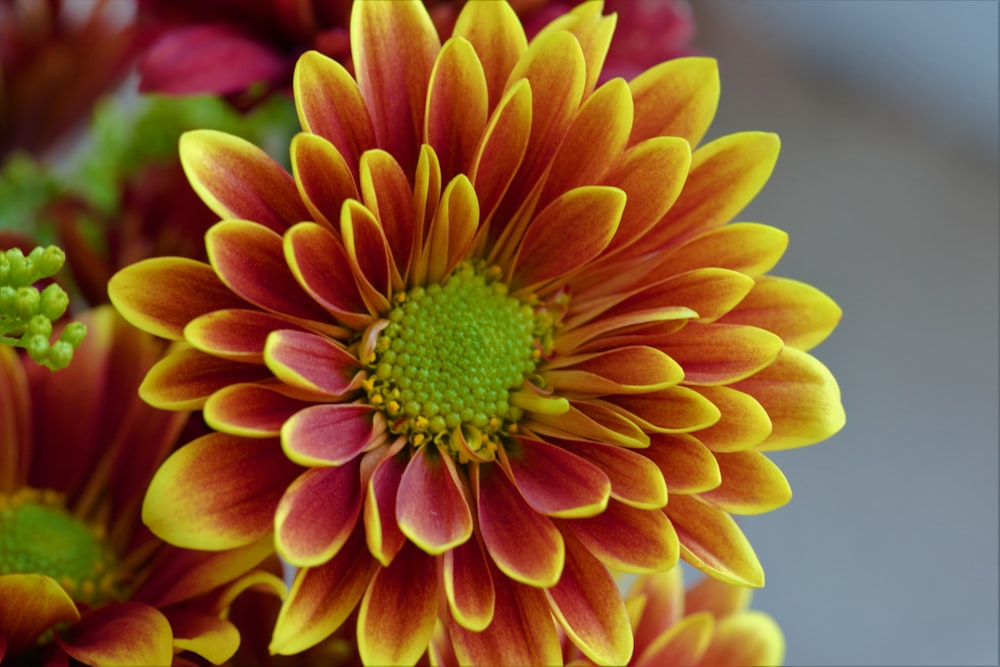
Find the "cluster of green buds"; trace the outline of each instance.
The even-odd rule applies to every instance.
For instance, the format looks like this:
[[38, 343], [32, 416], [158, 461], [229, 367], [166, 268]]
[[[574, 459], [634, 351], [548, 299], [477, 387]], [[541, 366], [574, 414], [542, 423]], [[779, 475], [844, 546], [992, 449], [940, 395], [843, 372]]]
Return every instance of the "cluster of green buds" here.
[[34, 284], [57, 273], [65, 262], [65, 253], [57, 246], [38, 246], [25, 256], [19, 248], [13, 248], [0, 253], [0, 343], [23, 348], [35, 362], [52, 370], [64, 368], [71, 362], [74, 352], [86, 336], [86, 326], [79, 322], [72, 322], [65, 326], [58, 340], [51, 342], [54, 322], [64, 315], [69, 303], [69, 297], [59, 285], [51, 283], [39, 291]]

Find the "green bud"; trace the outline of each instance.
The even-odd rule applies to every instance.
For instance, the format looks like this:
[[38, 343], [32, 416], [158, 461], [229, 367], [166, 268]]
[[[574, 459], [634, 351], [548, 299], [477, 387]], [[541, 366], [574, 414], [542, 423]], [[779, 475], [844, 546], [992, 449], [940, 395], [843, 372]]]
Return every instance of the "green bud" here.
[[45, 288], [41, 294], [40, 303], [38, 307], [40, 313], [51, 320], [56, 320], [64, 314], [69, 304], [69, 299], [65, 292], [59, 285], [52, 283]]
[[15, 286], [23, 286], [33, 283], [29, 263], [20, 249], [16, 247], [6, 250], [6, 257], [9, 264], [9, 271], [8, 284]]
[[[51, 277], [61, 269], [65, 262], [65, 254], [62, 249], [53, 245], [49, 245], [39, 254], [39, 258], [35, 260], [35, 269], [38, 274], [39, 278], [44, 278]], [[40, 246], [34, 250], [42, 250]]]
[[52, 322], [44, 316], [39, 314], [32, 317], [29, 321], [27, 328], [26, 334], [31, 336], [40, 335], [48, 339], [52, 332]]
[[61, 340], [54, 343], [50, 349], [47, 366], [52, 370], [59, 370], [66, 367], [72, 361], [74, 350], [72, 345], [64, 340]]
[[8, 285], [0, 286], [0, 316], [9, 315], [13, 315], [17, 293], [16, 289]]
[[81, 322], [70, 322], [65, 328], [60, 336], [59, 340], [68, 343], [74, 349], [78, 347], [84, 339], [87, 333], [86, 325]]
[[39, 363], [43, 361], [47, 355], [49, 348], [49, 343], [47, 337], [40, 335], [33, 335], [25, 337], [24, 346], [29, 356], [34, 360]]
[[19, 287], [16, 291], [14, 303], [14, 313], [20, 320], [26, 320], [38, 313], [41, 300], [38, 290], [32, 287]]

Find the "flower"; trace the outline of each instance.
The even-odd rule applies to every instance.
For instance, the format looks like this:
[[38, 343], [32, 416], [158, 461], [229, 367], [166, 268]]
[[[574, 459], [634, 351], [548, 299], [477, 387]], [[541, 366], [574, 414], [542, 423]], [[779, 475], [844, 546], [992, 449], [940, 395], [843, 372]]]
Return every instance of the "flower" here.
[[215, 432], [184, 446], [157, 471], [144, 503], [143, 518], [156, 534], [180, 546], [209, 550], [239, 547], [273, 533], [278, 554], [299, 570], [276, 623], [270, 651], [292, 655], [325, 639], [357, 608], [358, 650], [367, 664], [415, 663], [426, 650], [439, 613], [461, 662], [556, 664], [561, 656], [555, 624], [595, 663], [626, 663], [634, 651], [627, 610], [608, 568], [643, 573], [668, 570], [680, 557], [715, 577], [751, 587], [764, 584], [761, 564], [731, 514], [763, 513], [789, 501], [789, 484], [764, 451], [814, 443], [836, 433], [845, 419], [832, 373], [806, 351], [830, 333], [841, 315], [836, 305], [812, 286], [766, 275], [786, 248], [786, 234], [758, 223], [727, 223], [767, 181], [779, 149], [775, 135], [752, 132], [726, 136], [697, 148], [719, 101], [717, 68], [710, 58], [677, 59], [658, 66], [627, 83], [619, 78], [595, 87], [615, 22], [594, 3], [583, 4], [527, 41], [514, 12], [503, 2], [468, 3], [444, 45], [420, 3], [356, 3], [350, 29], [356, 79], [340, 64], [312, 51], [298, 61], [293, 84], [303, 132], [291, 141], [292, 176], [259, 149], [226, 134], [200, 130], [181, 137], [181, 160], [195, 190], [222, 219], [205, 235], [209, 264], [181, 258], [154, 258], [124, 268], [109, 283], [110, 300], [134, 325], [184, 344], [151, 369], [139, 390], [148, 403], [167, 409], [200, 409]]
[[109, 305], [80, 315], [91, 331], [70, 366], [56, 373], [22, 360], [8, 347], [0, 347], [0, 575], [0, 659], [21, 660], [16, 664], [48, 664], [69, 658], [87, 665], [120, 664], [170, 664], [175, 654], [190, 650], [218, 664], [234, 653], [240, 640], [236, 630], [223, 616], [233, 596], [251, 586], [283, 594], [281, 579], [249, 571], [271, 551], [266, 541], [223, 553], [189, 552], [165, 545], [140, 524], [140, 502], [149, 480], [182, 431], [187, 415], [153, 410], [135, 395], [139, 380], [162, 352], [162, 343], [126, 324]]

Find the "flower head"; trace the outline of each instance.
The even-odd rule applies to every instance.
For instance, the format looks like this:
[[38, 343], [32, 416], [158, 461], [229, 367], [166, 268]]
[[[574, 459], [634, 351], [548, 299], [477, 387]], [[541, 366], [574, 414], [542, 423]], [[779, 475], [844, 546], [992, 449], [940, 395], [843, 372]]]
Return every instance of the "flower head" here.
[[170, 257], [143, 261], [118, 272], [109, 286], [112, 301], [130, 321], [149, 332], [186, 343], [151, 369], [139, 391], [152, 404], [169, 409], [200, 409], [216, 432], [180, 448], [156, 474], [144, 505], [144, 518], [154, 532], [177, 545], [211, 550], [238, 547], [273, 534], [279, 555], [300, 569], [276, 624], [270, 650], [293, 655], [325, 639], [357, 609], [358, 650], [366, 664], [415, 663], [426, 650], [439, 614], [460, 662], [552, 664], [562, 659], [556, 623], [588, 659], [601, 663], [626, 663], [634, 651], [628, 613], [608, 568], [648, 574], [673, 568], [679, 556], [715, 577], [751, 587], [763, 585], [763, 568], [730, 514], [767, 512], [790, 499], [788, 483], [763, 451], [813, 443], [835, 433], [844, 422], [836, 381], [806, 350], [830, 333], [841, 313], [825, 295], [801, 283], [764, 275], [782, 255], [787, 237], [769, 226], [729, 222], [767, 180], [779, 150], [776, 136], [757, 132], [726, 136], [691, 151], [709, 126], [719, 92], [715, 62], [702, 58], [669, 61], [631, 80], [597, 84], [616, 20], [589, 2], [544, 28], [529, 44], [511, 7], [497, 2], [468, 3], [443, 46], [422, 4], [365, 2], [354, 4], [351, 32], [354, 72], [315, 52], [299, 59], [293, 84], [303, 132], [291, 141], [292, 176], [255, 146], [224, 134], [199, 130], [181, 138], [181, 160], [196, 191], [222, 219], [205, 235], [209, 263]]
[[140, 502], [149, 479], [181, 433], [187, 415], [150, 409], [135, 396], [139, 380], [162, 352], [162, 343], [126, 324], [109, 305], [81, 315], [91, 332], [71, 364], [56, 374], [21, 360], [10, 348], [0, 347], [0, 596], [0, 658], [19, 660], [18, 664], [45, 664], [69, 658], [84, 664], [169, 664], [176, 652], [191, 651], [219, 663], [234, 653], [240, 640], [234, 627], [223, 617], [232, 597], [252, 584], [282, 593], [280, 578], [248, 572], [270, 552], [266, 541], [223, 553], [186, 552], [162, 543], [139, 522]]

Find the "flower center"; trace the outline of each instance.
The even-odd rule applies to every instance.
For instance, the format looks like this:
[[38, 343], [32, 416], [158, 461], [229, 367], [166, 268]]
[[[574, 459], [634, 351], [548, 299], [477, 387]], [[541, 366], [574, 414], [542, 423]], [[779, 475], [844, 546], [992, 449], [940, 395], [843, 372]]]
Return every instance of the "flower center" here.
[[523, 411], [512, 394], [536, 368], [544, 342], [551, 339], [552, 320], [525, 302], [508, 295], [507, 285], [499, 281], [500, 270], [462, 263], [444, 283], [420, 287], [395, 295], [395, 305], [376, 341], [370, 375], [365, 383], [371, 404], [387, 413], [390, 431], [406, 435], [413, 446], [420, 446], [431, 440], [446, 446], [462, 463], [471, 459], [491, 460], [500, 437], [515, 430]]
[[29, 573], [46, 575], [58, 582], [74, 600], [92, 605], [119, 598], [119, 569], [115, 553], [104, 541], [98, 531], [66, 511], [62, 497], [56, 492], [24, 488], [9, 496], [0, 495], [0, 574]]

